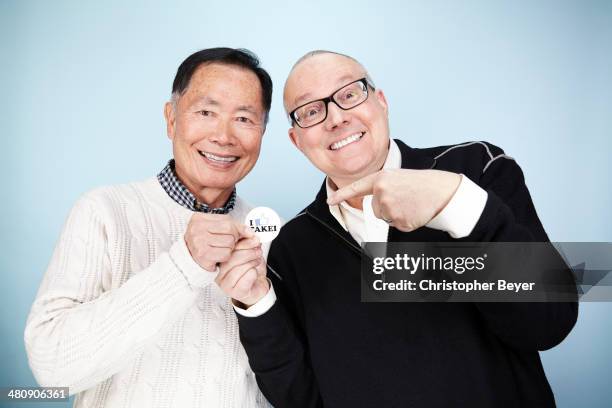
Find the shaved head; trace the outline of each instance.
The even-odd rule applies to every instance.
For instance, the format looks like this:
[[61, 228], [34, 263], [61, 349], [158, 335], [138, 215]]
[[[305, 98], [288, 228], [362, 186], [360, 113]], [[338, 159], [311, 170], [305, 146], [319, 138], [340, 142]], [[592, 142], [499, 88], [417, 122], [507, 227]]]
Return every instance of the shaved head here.
[[342, 59], [348, 59], [353, 64], [358, 67], [358, 69], [364, 73], [370, 83], [373, 84], [373, 83], [364, 66], [356, 59], [348, 55], [332, 51], [324, 50], [314, 50], [309, 52], [308, 52], [298, 59], [294, 65], [293, 65], [285, 83], [283, 97], [284, 105], [286, 112], [290, 111], [293, 104], [292, 101], [288, 100], [289, 92], [289, 88], [294, 79], [296, 71], [298, 71], [303, 64], [315, 62], [311, 60], [315, 59], [330, 57], [330, 56]]
[[324, 54], [332, 54], [344, 57], [350, 59], [361, 66], [363, 69], [363, 66], [359, 61], [352, 57], [345, 54], [340, 53], [332, 51], [324, 50], [314, 50], [309, 52], [308, 52], [301, 57], [296, 62], [293, 66], [291, 71], [302, 62], [314, 56]]

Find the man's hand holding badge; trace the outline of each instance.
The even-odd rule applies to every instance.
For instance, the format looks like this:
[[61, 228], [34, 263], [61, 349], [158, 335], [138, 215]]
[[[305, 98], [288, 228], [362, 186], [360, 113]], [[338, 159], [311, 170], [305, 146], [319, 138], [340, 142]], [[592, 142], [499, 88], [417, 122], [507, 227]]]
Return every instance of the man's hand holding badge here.
[[248, 307], [255, 303], [267, 293], [269, 289], [269, 283], [266, 277], [266, 264], [263, 251], [261, 247], [261, 242], [256, 235], [251, 238], [243, 238], [236, 245], [229, 259], [219, 265], [219, 272], [215, 280], [218, 286], [230, 297]]
[[269, 243], [277, 236], [280, 229], [280, 219], [274, 211], [265, 207], [257, 207], [250, 211], [245, 220], [246, 225], [235, 224], [234, 228], [243, 232], [239, 235], [227, 257], [219, 262], [219, 272], [215, 280], [218, 286], [230, 297], [246, 308], [256, 303], [267, 294], [270, 288], [269, 282], [266, 276], [266, 263], [262, 243]]
[[229, 259], [237, 243], [242, 239], [247, 239], [255, 236], [252, 230], [246, 226], [238, 222], [228, 215], [199, 213], [194, 213], [189, 222], [184, 238], [188, 249], [193, 259], [204, 269], [211, 272], [215, 271], [218, 263], [225, 262]]
[[397, 170], [383, 170], [373, 173], [339, 189], [327, 199], [327, 204], [332, 205], [337, 205], [343, 201], [348, 201], [368, 195], [373, 195], [372, 202], [372, 208], [375, 215], [401, 231], [408, 232], [415, 230], [425, 225], [445, 207], [453, 196], [461, 181], [461, 175], [447, 171], [429, 170], [395, 169]]

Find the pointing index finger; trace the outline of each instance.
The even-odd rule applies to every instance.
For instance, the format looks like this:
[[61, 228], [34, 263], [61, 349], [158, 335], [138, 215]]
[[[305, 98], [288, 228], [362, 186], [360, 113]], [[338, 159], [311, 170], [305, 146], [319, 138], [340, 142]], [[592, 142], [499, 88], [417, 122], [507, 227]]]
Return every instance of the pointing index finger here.
[[373, 194], [373, 190], [374, 182], [379, 172], [375, 172], [339, 189], [327, 198], [327, 203], [330, 205], [336, 205], [351, 198], [360, 197]]

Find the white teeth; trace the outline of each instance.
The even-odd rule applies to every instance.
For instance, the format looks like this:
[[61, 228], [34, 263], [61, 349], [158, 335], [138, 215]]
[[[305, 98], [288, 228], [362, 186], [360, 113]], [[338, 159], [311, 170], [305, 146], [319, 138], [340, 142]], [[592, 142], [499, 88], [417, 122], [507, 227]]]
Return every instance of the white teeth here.
[[214, 161], [227, 163], [225, 162], [233, 162], [235, 161], [239, 158], [235, 156], [225, 157], [217, 156], [213, 154], [206, 152], [199, 152], [208, 159]]
[[331, 150], [337, 150], [347, 145], [356, 141], [360, 140], [363, 135], [364, 134], [360, 132], [352, 135], [344, 139], [334, 143], [330, 146]]

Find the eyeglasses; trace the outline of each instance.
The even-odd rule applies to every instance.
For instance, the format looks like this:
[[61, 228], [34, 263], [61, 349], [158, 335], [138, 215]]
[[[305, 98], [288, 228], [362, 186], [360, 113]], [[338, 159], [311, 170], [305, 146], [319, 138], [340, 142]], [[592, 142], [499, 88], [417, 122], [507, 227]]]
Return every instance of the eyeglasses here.
[[371, 83], [365, 78], [361, 78], [342, 87], [334, 92], [328, 97], [306, 103], [293, 110], [289, 115], [294, 122], [301, 128], [308, 128], [316, 125], [326, 120], [328, 112], [328, 104], [333, 101], [341, 110], [349, 110], [363, 103], [368, 97], [368, 86], [374, 89]]

